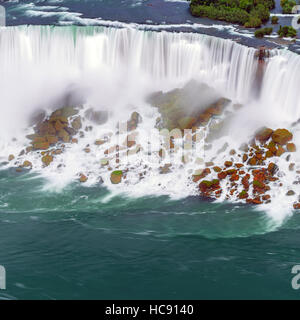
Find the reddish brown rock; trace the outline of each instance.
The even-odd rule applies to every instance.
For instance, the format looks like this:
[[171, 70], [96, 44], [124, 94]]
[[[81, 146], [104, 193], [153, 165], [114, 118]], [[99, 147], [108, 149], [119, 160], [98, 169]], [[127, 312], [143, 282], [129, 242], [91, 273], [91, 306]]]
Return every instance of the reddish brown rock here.
[[224, 165], [227, 167], [231, 167], [233, 165], [232, 161], [225, 161]]
[[276, 143], [282, 145], [284, 145], [291, 140], [292, 140], [293, 136], [293, 134], [286, 129], [278, 129], [274, 131], [272, 135], [272, 140]]
[[296, 152], [296, 147], [294, 143], [288, 143], [287, 146], [287, 151], [290, 152]]
[[269, 140], [269, 139], [272, 135], [273, 134], [273, 130], [269, 128], [265, 127], [261, 129], [256, 133], [255, 137], [260, 143], [264, 143]]

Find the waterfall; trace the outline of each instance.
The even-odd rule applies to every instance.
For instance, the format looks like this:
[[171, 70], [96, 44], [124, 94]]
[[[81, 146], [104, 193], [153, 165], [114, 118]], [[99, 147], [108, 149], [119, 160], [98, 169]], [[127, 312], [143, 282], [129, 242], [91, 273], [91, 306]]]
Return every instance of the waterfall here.
[[[140, 131], [141, 145], [147, 147], [145, 132], [155, 126], [155, 121], [159, 114], [156, 109], [147, 104], [145, 97], [158, 90], [166, 91], [183, 86], [192, 79], [205, 84], [213, 88], [222, 96], [244, 105], [241, 111], [232, 114], [228, 135], [220, 138], [220, 144], [226, 143], [235, 148], [248, 139], [258, 127], [265, 125], [275, 128], [285, 125], [289, 126], [300, 117], [300, 101], [297, 87], [300, 81], [300, 58], [295, 54], [284, 51], [274, 50], [267, 62], [259, 96], [254, 88], [258, 66], [258, 61], [255, 49], [246, 47], [229, 40], [192, 33], [179, 33], [143, 31], [132, 28], [82, 27], [19, 26], [0, 29], [0, 136], [1, 159], [7, 159], [8, 154], [16, 154], [29, 143], [24, 136], [28, 133], [28, 120], [34, 111], [40, 109], [53, 109], [58, 100], [68, 93], [83, 97], [90, 107], [108, 110], [112, 120], [107, 122], [105, 130], [116, 130], [116, 119], [126, 121], [132, 111], [138, 110], [143, 119]], [[81, 151], [100, 136], [97, 127], [93, 132], [85, 133], [85, 137], [78, 145], [69, 147], [62, 156], [56, 156], [57, 165], [64, 163], [66, 168], [64, 172], [57, 170], [58, 166], [43, 168], [39, 158], [32, 155], [30, 159], [40, 169], [39, 173], [46, 175], [55, 184], [59, 183], [63, 186], [75, 179], [79, 172], [89, 172], [89, 183], [95, 183], [99, 177], [99, 158]], [[171, 175], [161, 175], [152, 173], [151, 179], [140, 180], [131, 171], [133, 185], [138, 184], [133, 190], [134, 195], [143, 195], [149, 192], [169, 194], [190, 195], [193, 191], [182, 181], [187, 181], [191, 172], [183, 172], [182, 166]], [[215, 144], [210, 152], [215, 161], [225, 161], [216, 152], [221, 145]], [[116, 190], [111, 184], [106, 170], [102, 176], [109, 188]], [[288, 183], [294, 179], [288, 173], [285, 179], [288, 189]], [[277, 197], [279, 202], [275, 207], [284, 204], [283, 198]], [[299, 134], [294, 131], [295, 141], [299, 140]], [[189, 170], [194, 170], [193, 165]]]
[[80, 72], [84, 72], [89, 69], [98, 67], [109, 68], [114, 72], [125, 65], [129, 75], [138, 71], [148, 75], [155, 81], [183, 81], [196, 78], [208, 83], [213, 84], [231, 96], [244, 100], [249, 98], [256, 67], [255, 49], [248, 48], [231, 41], [192, 33], [180, 33], [139, 31], [132, 28], [125, 28], [121, 29], [101, 27], [69, 27], [29, 26], [2, 29], [0, 33], [0, 70], [11, 70], [13, 66], [21, 69], [29, 65], [33, 68], [43, 67], [48, 69], [61, 67], [64, 71], [68, 66]]

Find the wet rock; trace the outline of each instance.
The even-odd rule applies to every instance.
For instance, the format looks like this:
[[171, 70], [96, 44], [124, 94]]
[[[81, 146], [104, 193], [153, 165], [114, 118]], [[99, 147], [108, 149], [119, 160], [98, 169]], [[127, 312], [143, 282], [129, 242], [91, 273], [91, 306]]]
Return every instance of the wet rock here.
[[294, 143], [287, 143], [287, 147], [286, 145], [287, 149], [287, 151], [290, 152], [296, 152], [296, 147]]
[[99, 146], [104, 144], [107, 142], [103, 139], [99, 139], [95, 141], [95, 145]]
[[165, 164], [165, 165], [159, 168], [160, 174], [166, 174], [171, 172], [171, 171], [170, 169], [172, 165], [170, 164]]
[[49, 149], [50, 145], [49, 142], [38, 142], [33, 144], [33, 149], [36, 150], [45, 150]]
[[289, 163], [289, 171], [294, 171], [295, 167], [295, 163], [291, 163], [290, 165]]
[[82, 183], [86, 182], [88, 179], [88, 177], [81, 173], [79, 177], [79, 181]]
[[256, 139], [259, 140], [260, 143], [264, 143], [268, 141], [272, 135], [273, 134], [273, 130], [269, 128], [265, 127], [264, 127], [258, 131], [255, 136]]
[[71, 124], [72, 128], [76, 131], [79, 131], [82, 127], [81, 117], [79, 116], [77, 117], [73, 120]]
[[42, 158], [42, 161], [44, 165], [45, 166], [49, 166], [50, 164], [53, 160], [53, 156], [48, 154], [46, 156], [45, 154]]
[[295, 195], [295, 192], [293, 190], [289, 190], [286, 194], [287, 196], [291, 196]]
[[286, 129], [278, 129], [274, 131], [272, 135], [272, 140], [276, 143], [282, 145], [284, 145], [291, 140], [292, 140], [293, 136], [293, 134]]
[[119, 170], [117, 171], [113, 171], [111, 174], [111, 175], [110, 179], [112, 184], [117, 184], [121, 183], [123, 175], [123, 171]]
[[179, 127], [181, 130], [188, 129], [192, 129], [193, 126], [197, 123], [197, 119], [194, 117], [184, 117], [178, 120]]
[[15, 159], [15, 156], [12, 154], [10, 154], [8, 158], [8, 161], [11, 161]]
[[32, 167], [32, 163], [29, 161], [25, 160], [22, 165], [22, 167], [27, 168], [31, 168]]
[[244, 190], [239, 194], [239, 198], [242, 199], [247, 199], [249, 196], [246, 190]]
[[71, 139], [70, 136], [66, 130], [63, 129], [58, 132], [58, 136], [62, 141], [66, 143], [70, 142]]
[[234, 164], [233, 163], [232, 161], [225, 161], [224, 165], [226, 166], [224, 167], [230, 167]]
[[277, 172], [279, 168], [278, 167], [276, 164], [271, 162], [268, 166], [268, 167], [267, 169], [270, 174], [273, 175]]
[[293, 206], [294, 209], [299, 210], [300, 208], [300, 203], [294, 203]]
[[276, 156], [279, 157], [284, 153], [285, 153], [285, 149], [280, 145], [279, 145], [276, 152]]
[[78, 114], [79, 110], [76, 108], [72, 106], [66, 106], [59, 109], [58, 109], [52, 113], [50, 117], [54, 118], [57, 117], [61, 117], [68, 118], [73, 116], [77, 114]]
[[199, 184], [199, 188], [202, 194], [202, 195], [206, 196], [210, 196], [212, 192], [217, 190], [220, 189], [220, 183], [218, 179], [215, 179], [211, 181], [205, 180], [204, 180]]

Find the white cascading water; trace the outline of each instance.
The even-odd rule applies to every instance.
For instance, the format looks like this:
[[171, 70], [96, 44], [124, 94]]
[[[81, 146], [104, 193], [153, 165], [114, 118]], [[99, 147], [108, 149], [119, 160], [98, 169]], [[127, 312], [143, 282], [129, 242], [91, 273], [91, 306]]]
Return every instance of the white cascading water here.
[[[130, 28], [121, 29], [98, 27], [30, 27], [12, 27], [0, 29], [0, 105], [1, 109], [0, 126], [0, 155], [4, 162], [9, 154], [18, 154], [28, 143], [25, 135], [32, 132], [32, 128], [28, 128], [28, 121], [35, 110], [46, 109], [49, 113], [55, 108], [55, 104], [68, 92], [82, 99], [86, 106], [101, 110], [109, 110], [109, 120], [105, 125], [86, 133], [77, 145], [70, 145], [62, 155], [56, 157], [50, 167], [43, 168], [39, 157], [33, 153], [24, 157], [34, 163], [34, 170], [48, 178], [49, 183], [46, 187], [58, 190], [78, 178], [78, 173], [83, 172], [89, 176], [87, 186], [95, 184], [101, 175], [105, 185], [111, 189], [113, 194], [124, 190], [132, 196], [141, 196], [149, 194], [166, 194], [179, 197], [195, 194], [195, 185], [190, 183], [191, 170], [196, 169], [194, 162], [184, 167], [180, 166], [170, 174], [160, 175], [157, 170], [159, 163], [152, 166], [145, 179], [138, 180], [139, 171], [133, 169], [128, 175], [127, 187], [110, 185], [109, 173], [99, 169], [99, 160], [107, 146], [96, 150], [91, 146], [92, 152], [88, 154], [82, 151], [85, 146], [109, 131], [114, 132], [118, 121], [127, 121], [133, 111], [138, 111], [144, 120], [139, 127], [139, 142], [146, 151], [150, 131], [155, 125], [158, 111], [146, 102], [146, 97], [153, 92], [161, 90], [165, 91], [184, 86], [189, 80], [195, 80], [213, 87], [220, 95], [231, 99], [233, 103], [241, 103], [245, 106], [230, 117], [230, 129], [224, 137], [214, 142], [213, 149], [208, 152], [208, 157], [214, 158], [215, 163], [223, 161], [222, 156], [217, 156], [216, 151], [227, 141], [232, 148], [238, 148], [241, 143], [246, 141], [256, 129], [264, 125], [276, 128], [281, 126], [290, 127], [291, 123], [300, 117], [298, 93], [296, 89], [300, 79], [300, 58], [295, 54], [278, 51], [272, 57], [267, 66], [260, 97], [253, 96], [252, 90], [257, 68], [256, 50], [243, 46], [231, 41], [197, 34], [140, 31]], [[296, 200], [292, 197], [283, 201], [285, 192], [281, 192], [270, 205], [264, 205], [273, 217], [283, 219], [290, 211], [286, 206]], [[137, 168], [142, 165], [141, 160], [132, 158], [130, 163]], [[300, 136], [294, 126], [295, 142], [300, 141]], [[287, 170], [284, 179], [289, 180], [291, 173]], [[63, 170], [58, 168], [59, 163], [65, 165]], [[275, 210], [280, 203], [280, 210]]]

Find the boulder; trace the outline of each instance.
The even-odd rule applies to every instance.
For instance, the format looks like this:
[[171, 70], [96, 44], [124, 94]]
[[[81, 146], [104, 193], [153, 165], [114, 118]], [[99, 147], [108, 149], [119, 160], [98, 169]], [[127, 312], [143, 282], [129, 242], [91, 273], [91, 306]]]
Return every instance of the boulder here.
[[294, 143], [287, 143], [286, 148], [287, 146], [287, 151], [290, 152], [296, 152], [296, 147]]
[[111, 174], [111, 175], [110, 179], [112, 184], [117, 184], [121, 183], [123, 175], [123, 171], [119, 170], [117, 171], [113, 171]]
[[273, 134], [273, 130], [269, 128], [265, 127], [261, 128], [256, 134], [255, 137], [260, 143], [264, 143], [268, 141], [272, 135]]
[[15, 156], [12, 154], [10, 154], [8, 158], [8, 161], [11, 161], [15, 159]]
[[32, 163], [29, 161], [25, 160], [22, 165], [22, 167], [27, 168], [31, 168], [32, 167]]
[[70, 137], [68, 133], [65, 129], [63, 129], [58, 132], [58, 136], [62, 141], [66, 143], [69, 142], [70, 142]]
[[49, 166], [50, 164], [53, 160], [53, 156], [48, 154], [46, 156], [45, 154], [42, 158], [42, 161], [44, 165], [45, 166]]
[[71, 125], [74, 130], [79, 131], [82, 127], [81, 117], [79, 116], [77, 117], [72, 121]]
[[170, 164], [165, 164], [165, 165], [159, 168], [160, 174], [166, 174], [171, 172], [171, 171], [170, 169], [172, 165]]
[[286, 194], [287, 196], [291, 196], [295, 195], [295, 192], [293, 190], [289, 190]]
[[103, 139], [99, 139], [95, 141], [95, 145], [99, 146], [104, 144], [107, 142]]
[[85, 175], [81, 173], [79, 179], [80, 182], [83, 183], [87, 181], [88, 179], [86, 175], [85, 177]]
[[293, 136], [293, 134], [286, 129], [278, 129], [274, 131], [272, 135], [272, 140], [276, 143], [282, 145], [284, 145], [291, 140], [292, 140]]
[[36, 150], [45, 150], [49, 149], [50, 145], [49, 142], [38, 142], [33, 144], [33, 149]]
[[61, 116], [67, 118], [71, 117], [77, 114], [78, 114], [79, 110], [74, 107], [70, 106], [66, 106], [59, 109], [58, 109], [52, 113], [50, 117], [54, 117]]

